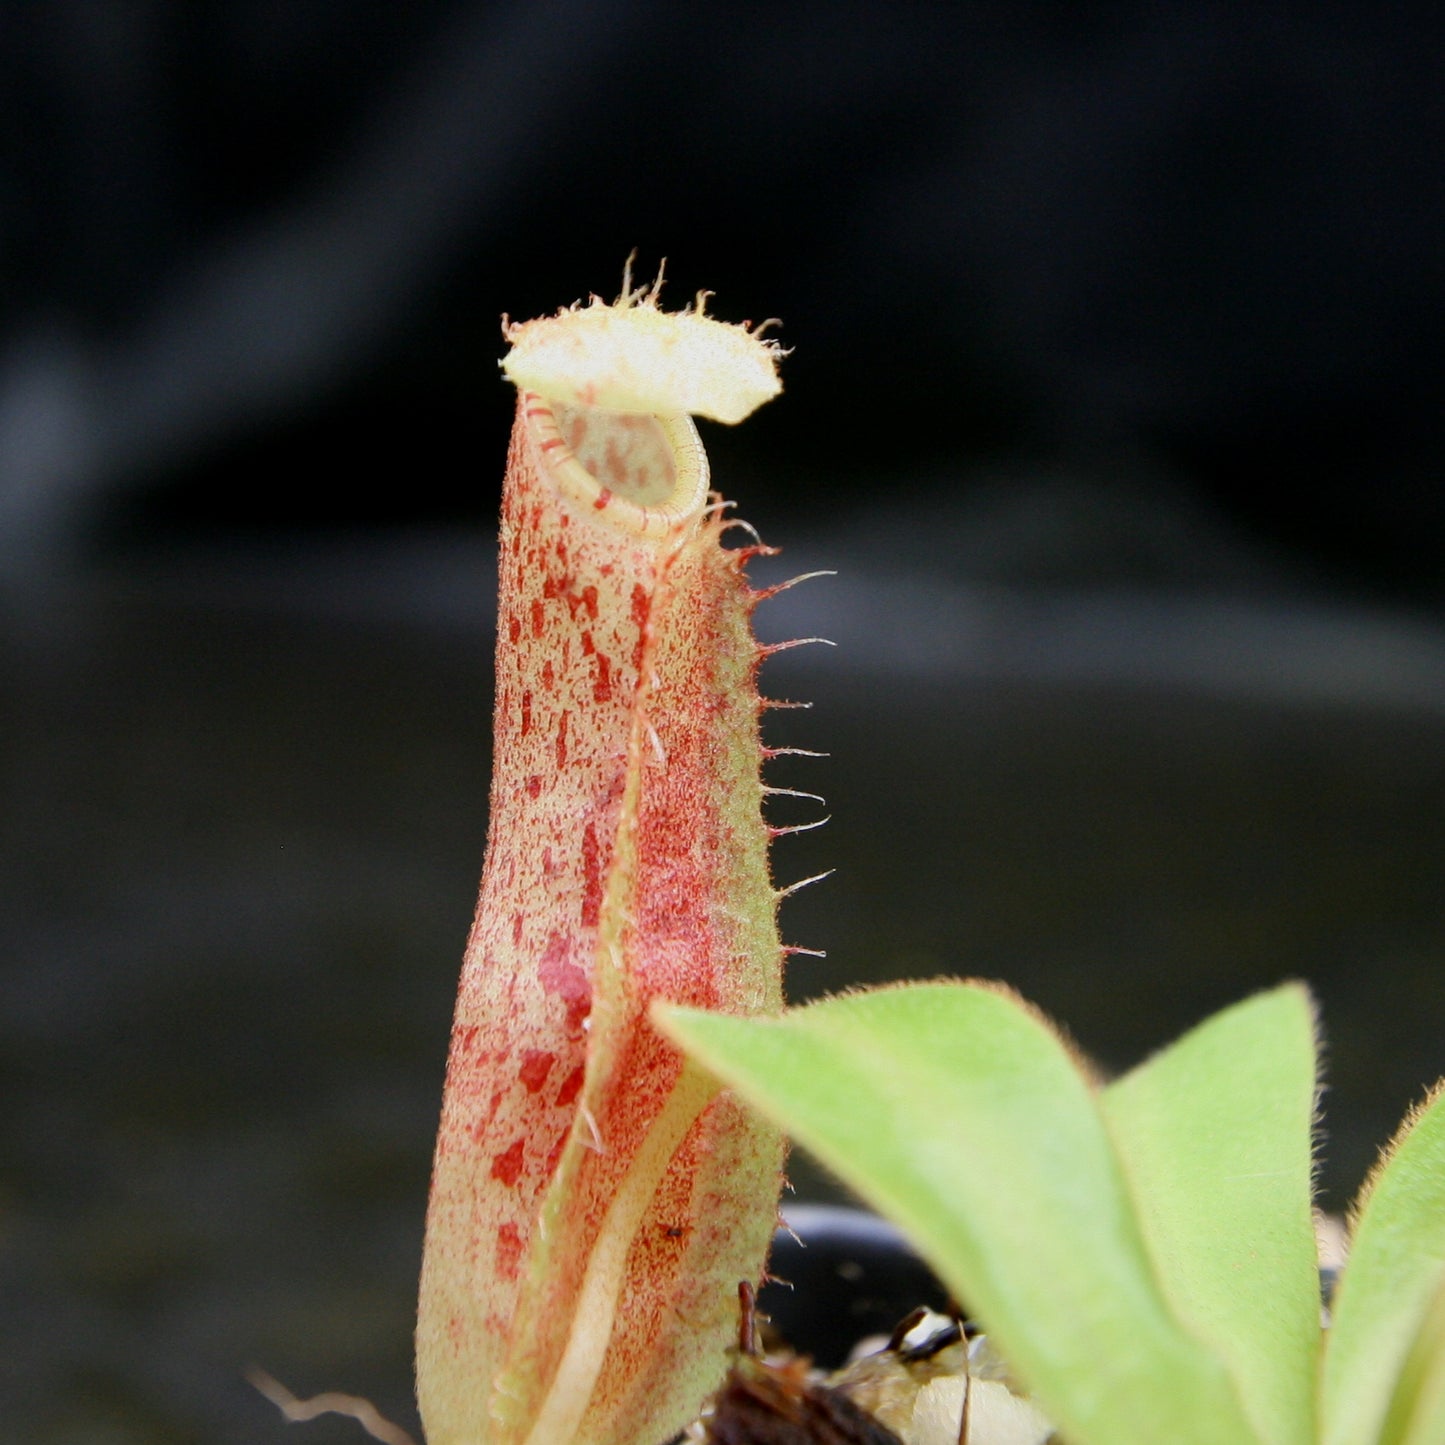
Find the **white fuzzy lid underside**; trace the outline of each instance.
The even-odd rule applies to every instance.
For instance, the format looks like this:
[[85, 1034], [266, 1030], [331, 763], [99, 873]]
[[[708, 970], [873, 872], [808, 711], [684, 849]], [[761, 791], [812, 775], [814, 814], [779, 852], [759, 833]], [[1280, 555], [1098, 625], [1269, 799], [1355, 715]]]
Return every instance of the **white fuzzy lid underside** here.
[[630, 413], [690, 414], [728, 423], [738, 422], [781, 391], [776, 365], [779, 349], [743, 325], [732, 325], [708, 317], [699, 310], [670, 313], [660, 310], [650, 296], [609, 305], [594, 297], [588, 305], [570, 308], [556, 315], [506, 327], [512, 347], [501, 366], [512, 383], [556, 402]]

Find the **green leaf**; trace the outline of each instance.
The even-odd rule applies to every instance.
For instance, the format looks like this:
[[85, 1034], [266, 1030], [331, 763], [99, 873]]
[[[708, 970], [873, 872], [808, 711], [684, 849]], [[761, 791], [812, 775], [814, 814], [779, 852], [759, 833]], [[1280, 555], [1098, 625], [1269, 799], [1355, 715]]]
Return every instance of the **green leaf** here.
[[952, 1289], [971, 1306], [1070, 1445], [1241, 1445], [1258, 1440], [1224, 1367], [1183, 1326], [1162, 1295], [1095, 1094], [1062, 1041], [1038, 1015], [1007, 993], [972, 983], [904, 986], [835, 998], [775, 1017], [743, 1019], [655, 1005], [654, 1021], [711, 1071], [776, 1120], [865, 1199], [902, 1226]]
[[1380, 1445], [1439, 1445], [1445, 1438], [1445, 1269], [1436, 1269], [1437, 1284], [1401, 1369], [1380, 1438]]
[[1352, 1445], [1389, 1438], [1381, 1433], [1415, 1340], [1426, 1324], [1445, 1258], [1445, 1084], [1444, 1080], [1404, 1122], [1357, 1203], [1348, 1259], [1336, 1295], [1323, 1368], [1321, 1438], [1325, 1445]]
[[1304, 987], [1290, 984], [1243, 1002], [1214, 1016], [1103, 1091], [1103, 1109], [1135, 1199], [1157, 1275], [1177, 1312], [1227, 1362], [1259, 1436], [1273, 1445], [1304, 1445], [1313, 1440], [1320, 1327], [1319, 1277], [1311, 1208], [1311, 1134], [1316, 1092], [1316, 1049], [1313, 1007]]

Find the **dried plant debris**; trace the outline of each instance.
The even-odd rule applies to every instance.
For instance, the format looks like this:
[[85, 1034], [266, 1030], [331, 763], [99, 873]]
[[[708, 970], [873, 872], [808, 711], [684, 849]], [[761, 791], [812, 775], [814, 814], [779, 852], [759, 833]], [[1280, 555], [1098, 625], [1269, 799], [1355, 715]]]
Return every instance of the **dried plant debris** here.
[[984, 1335], [970, 1332], [959, 1320], [920, 1308], [902, 1320], [883, 1350], [862, 1356], [830, 1379], [829, 1384], [872, 1413], [898, 1436], [904, 1445], [1048, 1445], [1056, 1439], [1052, 1425], [1034, 1404], [1019, 1393], [1009, 1369]]
[[739, 1286], [740, 1312], [739, 1341], [734, 1361], [723, 1383], [684, 1438], [688, 1445], [904, 1445], [899, 1436], [841, 1391], [824, 1384], [806, 1357], [787, 1354], [762, 1356], [757, 1349], [753, 1287], [745, 1283]]
[[920, 1308], [903, 1319], [882, 1349], [864, 1355], [830, 1377], [812, 1369], [807, 1358], [784, 1352], [759, 1355], [751, 1288], [741, 1285], [742, 1316], [737, 1356], [724, 1383], [686, 1436], [687, 1445], [1060, 1445], [1051, 1424], [1029, 1400], [1016, 1393], [1010, 1372], [984, 1336], [969, 1333], [958, 1320]]

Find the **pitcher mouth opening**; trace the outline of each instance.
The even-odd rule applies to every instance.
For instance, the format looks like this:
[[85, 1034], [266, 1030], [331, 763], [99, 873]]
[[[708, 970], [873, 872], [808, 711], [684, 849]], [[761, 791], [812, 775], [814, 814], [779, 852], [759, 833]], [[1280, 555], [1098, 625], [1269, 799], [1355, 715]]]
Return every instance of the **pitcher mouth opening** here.
[[522, 403], [528, 429], [543, 469], [554, 481], [561, 493], [588, 516], [636, 536], [658, 539], [673, 535], [700, 516], [707, 502], [709, 474], [705, 453], [691, 418], [685, 414], [665, 415], [609, 411], [599, 408], [553, 402], [531, 391], [523, 393]]

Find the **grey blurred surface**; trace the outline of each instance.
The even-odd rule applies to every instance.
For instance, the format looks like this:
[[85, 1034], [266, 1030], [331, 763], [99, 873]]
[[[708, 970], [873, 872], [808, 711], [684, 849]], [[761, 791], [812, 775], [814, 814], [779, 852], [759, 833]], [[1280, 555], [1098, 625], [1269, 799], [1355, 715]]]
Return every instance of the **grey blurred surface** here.
[[[48, 1445], [357, 1440], [352, 1423], [285, 1427], [241, 1376], [258, 1363], [296, 1390], [350, 1389], [410, 1425], [410, 1327], [429, 1160], [455, 977], [481, 863], [488, 761], [492, 553], [485, 537], [449, 532], [410, 540], [233, 550], [99, 570], [6, 619], [0, 650], [0, 880], [0, 1442]], [[1061, 1019], [1108, 1068], [1124, 1067], [1215, 1007], [1286, 976], [1307, 977], [1321, 998], [1329, 1047], [1325, 1199], [1338, 1208], [1407, 1104], [1445, 1067], [1445, 634], [1436, 620], [1342, 603], [1193, 512], [1131, 510], [1108, 534], [1154, 537], [1153, 548], [1098, 544], [1047, 482], [1002, 505], [834, 516], [786, 546], [770, 576], [832, 564], [841, 574], [789, 591], [758, 614], [767, 638], [824, 632], [840, 645], [783, 653], [766, 665], [766, 689], [816, 706], [768, 716], [771, 740], [827, 749], [827, 760], [778, 759], [772, 780], [827, 794], [831, 824], [776, 844], [780, 883], [834, 866], [838, 875], [785, 904], [785, 936], [829, 956], [792, 962], [795, 998], [869, 978], [950, 973], [1004, 976]], [[929, 560], [934, 549], [977, 554], [969, 582]], [[825, 1197], [829, 1186], [801, 1159], [793, 1172], [803, 1197]], [[778, 798], [780, 822], [811, 817], [811, 805]]]

